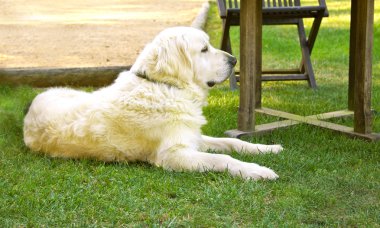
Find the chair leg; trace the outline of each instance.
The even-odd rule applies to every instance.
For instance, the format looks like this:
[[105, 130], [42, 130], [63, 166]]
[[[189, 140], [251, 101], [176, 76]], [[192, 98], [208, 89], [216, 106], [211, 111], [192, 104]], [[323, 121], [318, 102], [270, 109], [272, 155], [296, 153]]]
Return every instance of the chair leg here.
[[304, 20], [300, 19], [297, 25], [298, 29], [299, 38], [302, 54], [302, 60], [306, 75], [308, 78], [308, 83], [311, 88], [316, 89], [317, 87], [312, 66], [310, 56], [310, 51], [306, 38], [306, 34], [304, 26], [303, 21]]
[[232, 90], [236, 90], [238, 89], [236, 76], [234, 71], [233, 71], [230, 76], [229, 81], [231, 91]]
[[225, 19], [223, 21], [222, 37], [221, 41], [221, 45], [220, 49], [224, 51], [226, 51], [226, 49], [229, 37], [229, 30], [228, 21], [227, 23]]
[[314, 45], [322, 20], [323, 16], [323, 11], [321, 11], [318, 17], [314, 19], [309, 35], [307, 41], [310, 53], [310, 55], [311, 55]]
[[[223, 29], [221, 45], [221, 50], [225, 51], [231, 54], [232, 54], [231, 42], [230, 39], [229, 32], [230, 26], [227, 20], [223, 20]], [[238, 88], [235, 73], [234, 71], [230, 76], [229, 82], [230, 84], [230, 88], [231, 90], [235, 90]]]
[[[235, 90], [238, 89], [237, 83], [237, 79], [235, 73], [235, 71], [233, 71], [230, 76], [229, 80], [230, 88], [231, 90]], [[232, 50], [231, 46], [230, 37], [228, 37], [227, 46], [226, 51], [231, 54], [232, 54]]]
[[[312, 26], [307, 39], [307, 44], [309, 48], [310, 56], [312, 53], [312, 52], [317, 35], [322, 21], [324, 12], [322, 10], [314, 20]], [[300, 65], [299, 70], [300, 68], [300, 72], [305, 73], [305, 71], [304, 62], [302, 58]]]

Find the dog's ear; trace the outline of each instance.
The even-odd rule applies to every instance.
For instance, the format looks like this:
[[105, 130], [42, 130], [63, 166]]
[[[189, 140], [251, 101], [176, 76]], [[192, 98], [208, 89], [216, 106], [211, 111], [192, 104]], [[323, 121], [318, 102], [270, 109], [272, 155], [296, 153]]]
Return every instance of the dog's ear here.
[[169, 52], [169, 42], [161, 42], [161, 44], [156, 47], [156, 52], [154, 57], [155, 63], [155, 70], [157, 74], [164, 75], [170, 75], [174, 74], [174, 70], [172, 65], [173, 60], [170, 56]]
[[152, 43], [147, 45], [137, 59], [134, 65], [132, 66], [131, 71], [136, 74], [137, 73], [142, 74], [146, 77], [151, 79], [180, 87], [185, 87], [193, 78], [192, 62], [188, 48], [188, 43], [185, 37], [177, 36], [172, 36], [170, 37], [164, 37], [160, 39], [155, 39]]
[[154, 45], [150, 43], [145, 46], [143, 50], [139, 55], [130, 70], [133, 74], [149, 75], [154, 71], [157, 55]]
[[188, 46], [189, 45], [186, 39], [186, 37], [182, 36], [174, 36], [167, 39], [163, 40], [157, 48], [157, 58], [156, 71], [160, 74], [164, 74], [180, 80], [188, 81], [192, 75], [188, 75], [192, 73], [192, 62]]

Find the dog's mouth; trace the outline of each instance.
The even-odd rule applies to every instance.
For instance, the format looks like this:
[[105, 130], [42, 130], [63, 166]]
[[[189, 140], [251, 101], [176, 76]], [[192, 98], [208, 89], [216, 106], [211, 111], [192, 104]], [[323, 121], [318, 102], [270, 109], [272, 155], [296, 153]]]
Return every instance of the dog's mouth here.
[[226, 75], [224, 79], [217, 81], [209, 81], [206, 83], [210, 88], [216, 85], [217, 84], [223, 83], [223, 82], [229, 78], [232, 73], [234, 68], [232, 68], [229, 70], [229, 74]]
[[[209, 81], [206, 83], [210, 88], [216, 85], [217, 84], [223, 83], [223, 82], [229, 78], [229, 76], [225, 77], [223, 80], [217, 81]], [[232, 74], [232, 71], [231, 72]]]

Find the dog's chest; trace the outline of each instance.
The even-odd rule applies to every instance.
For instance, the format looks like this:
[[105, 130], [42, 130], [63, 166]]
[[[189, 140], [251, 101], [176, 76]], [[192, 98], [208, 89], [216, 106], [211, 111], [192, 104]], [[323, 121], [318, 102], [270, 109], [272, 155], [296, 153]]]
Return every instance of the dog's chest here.
[[181, 92], [169, 90], [162, 90], [155, 88], [141, 88], [130, 92], [127, 96], [124, 96], [118, 101], [120, 109], [119, 116], [123, 118], [125, 123], [126, 122], [136, 126], [133, 127], [146, 129], [148, 127], [150, 128], [159, 127], [175, 122], [182, 122], [185, 124], [201, 127], [206, 122], [202, 112], [202, 108], [204, 105], [204, 101], [199, 96], [195, 96], [191, 93]]

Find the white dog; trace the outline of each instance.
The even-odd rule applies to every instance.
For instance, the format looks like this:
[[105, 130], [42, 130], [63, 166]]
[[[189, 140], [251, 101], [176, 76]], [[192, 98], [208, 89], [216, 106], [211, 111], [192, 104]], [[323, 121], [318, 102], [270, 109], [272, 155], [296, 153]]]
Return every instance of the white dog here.
[[208, 36], [200, 30], [186, 27], [177, 27], [164, 30], [143, 50], [130, 71], [121, 73], [114, 84], [91, 93], [64, 88], [53, 88], [37, 96], [32, 103], [24, 121], [24, 140], [27, 146], [34, 151], [39, 151], [54, 157], [75, 158], [93, 158], [104, 161], [145, 161], [168, 170], [211, 171], [227, 171], [234, 176], [240, 176], [247, 179], [274, 179], [278, 177], [271, 169], [252, 163], [248, 163], [237, 160], [228, 155], [203, 152], [210, 149], [225, 152], [236, 151], [240, 153], [253, 154], [272, 152], [277, 153], [283, 149], [280, 145], [267, 145], [253, 144], [230, 138], [214, 138], [201, 135], [201, 127], [206, 121], [201, 108], [206, 105], [206, 98], [210, 87], [227, 79], [231, 73], [237, 59], [225, 52], [215, 49], [210, 45]]

